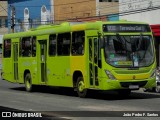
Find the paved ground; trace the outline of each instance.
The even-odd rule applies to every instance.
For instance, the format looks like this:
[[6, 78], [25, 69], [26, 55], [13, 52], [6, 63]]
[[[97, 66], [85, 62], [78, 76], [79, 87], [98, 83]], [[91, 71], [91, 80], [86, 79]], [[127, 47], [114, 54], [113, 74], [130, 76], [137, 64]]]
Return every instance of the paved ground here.
[[[22, 111], [36, 112], [40, 112], [43, 114], [47, 115], [52, 116], [52, 119], [74, 119], [79, 120], [85, 119], [89, 120], [100, 119], [106, 119], [106, 115], [108, 117], [113, 117], [109, 119], [117, 119], [125, 113], [129, 112], [130, 113], [138, 113], [136, 112], [145, 113], [146, 115], [146, 111], [157, 114], [160, 116], [159, 111], [160, 113], [160, 93], [145, 93], [141, 90], [133, 92], [130, 97], [124, 98], [119, 96], [115, 93], [114, 92], [110, 92], [90, 91], [89, 97], [84, 99], [77, 97], [76, 96], [72, 89], [61, 88], [39, 87], [35, 92], [29, 93], [25, 91], [24, 85], [22, 85], [10, 83], [6, 81], [0, 80], [0, 105], [1, 109], [6, 109], [10, 111], [10, 109], [14, 111], [14, 109]], [[144, 119], [148, 119], [151, 117], [144, 117], [146, 118], [140, 117], [141, 118], [134, 117], [134, 119], [142, 120], [140, 119], [146, 120]], [[127, 119], [129, 118], [127, 117], [122, 117], [122, 119]], [[121, 111], [119, 112], [111, 112], [113, 111]], [[90, 111], [99, 111], [97, 112], [92, 112]], [[153, 119], [157, 119], [155, 116]], [[129, 119], [130, 120], [133, 118], [131, 117]]]

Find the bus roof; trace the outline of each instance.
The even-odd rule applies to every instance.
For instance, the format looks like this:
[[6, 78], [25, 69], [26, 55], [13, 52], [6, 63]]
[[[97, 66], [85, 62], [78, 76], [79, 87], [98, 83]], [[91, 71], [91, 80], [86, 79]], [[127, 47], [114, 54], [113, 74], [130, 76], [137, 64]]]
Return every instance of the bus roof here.
[[104, 21], [88, 22], [66, 22], [56, 25], [53, 24], [49, 25], [42, 25], [36, 28], [34, 28], [24, 32], [14, 33], [6, 34], [4, 35], [4, 39], [8, 39], [12, 38], [23, 37], [39, 35], [51, 34], [62, 33], [72, 31], [88, 30], [91, 29], [89, 30], [97, 29], [101, 30], [102, 28], [102, 24], [148, 24], [143, 22], [128, 21], [124, 20], [119, 20], [121, 21]]

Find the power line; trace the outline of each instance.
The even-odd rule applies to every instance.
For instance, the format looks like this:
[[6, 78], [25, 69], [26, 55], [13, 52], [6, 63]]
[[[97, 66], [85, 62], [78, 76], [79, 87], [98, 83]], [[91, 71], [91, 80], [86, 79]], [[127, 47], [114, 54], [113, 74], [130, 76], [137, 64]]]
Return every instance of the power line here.
[[[119, 16], [127, 15], [132, 14], [140, 13], [144, 12], [151, 11], [155, 10], [160, 9], [160, 6], [152, 8], [150, 8], [138, 10], [131, 11], [125, 12], [120, 12], [113, 14], [104, 15], [98, 16], [94, 16], [84, 17], [80, 17], [76, 19], [90, 18], [99, 17], [103, 16], [107, 16], [112, 15], [119, 14]], [[60, 19], [62, 20], [57, 20], [60, 21], [64, 21], [67, 19]], [[44, 21], [37, 21], [35, 22], [39, 22], [39, 23]], [[111, 19], [112, 17], [112, 16], [110, 17]], [[26, 23], [24, 22], [23, 22], [24, 24]], [[35, 24], [33, 23], [32, 23], [33, 25]], [[114, 17], [115, 16], [113, 16], [113, 17]], [[51, 22], [51, 21], [50, 20], [50, 22]], [[9, 22], [8, 21], [8, 23], [9, 23]], [[27, 23], [28, 25], [28, 22]]]
[[[108, 6], [101, 7], [96, 9], [92, 9], [87, 11], [91, 11], [91, 10], [100, 10], [100, 9], [104, 9], [104, 7], [106, 8], [106, 7], [109, 7], [107, 9], [109, 9], [110, 8], [114, 10], [114, 7], [110, 5], [107, 5]], [[67, 4], [59, 4], [57, 6], [60, 6], [60, 5], [77, 4], [77, 3], [84, 3], [85, 2], [93, 1], [93, 0], [81, 1], [81, 2], [77, 2], [75, 3], [75, 2], [74, 3], [67, 3]], [[76, 11], [74, 12], [73, 10], [72, 12], [68, 12], [68, 13], [61, 13], [61, 16], [63, 14], [65, 15], [65, 14], [70, 14], [70, 13], [84, 12], [84, 11]], [[122, 5], [126, 5], [127, 3], [132, 3], [133, 4], [133, 3], [138, 3], [134, 1], [132, 2], [119, 3], [119, 5], [122, 4]], [[56, 5], [49, 5], [49, 6], [56, 6]], [[33, 7], [40, 7], [40, 6], [33, 6]], [[18, 6], [16, 6], [16, 9]], [[23, 7], [21, 6], [21, 7]], [[94, 1], [95, 1], [95, 0]], [[156, 1], [157, 2], [157, 1]]]
[[8, 12], [0, 3], [0, 5], [4, 11], [8, 14]]
[[[71, 4], [77, 4], [77, 3], [85, 3], [85, 2], [89, 2], [89, 1], [95, 1], [95, 0], [87, 0], [88, 1], [72, 2], [73, 3], [57, 4], [57, 5], [45, 5], [45, 6], [52, 6], [55, 7], [55, 6], [62, 6], [62, 5], [67, 5], [67, 6]], [[121, 3], [119, 3], [119, 5], [125, 5], [130, 3], [134, 4], [134, 3], [140, 3], [136, 1], [133, 1], [131, 2], [129, 1], [129, 2], [121, 2]], [[42, 6], [38, 6], [38, 5], [28, 5], [27, 7], [42, 7]], [[22, 5], [21, 6], [16, 6], [16, 7], [26, 7], [26, 6], [22, 6]], [[140, 1], [141, 3], [144, 3], [144, 1]], [[103, 3], [103, 2], [98, 2], [98, 3]], [[105, 6], [105, 7], [110, 6], [110, 5]], [[156, 2], [160, 0], [157, 0], [157, 1], [153, 1]], [[108, 2], [108, 3], [112, 3], [112, 2]], [[117, 2], [115, 2], [116, 4]], [[104, 3], [105, 3], [105, 2]], [[106, 2], [107, 3], [107, 2]], [[142, 5], [142, 4], [141, 5]]]
[[[134, 10], [134, 11], [122, 12], [122, 13], [119, 12], [119, 13], [117, 13], [117, 14], [119, 14], [120, 16], [122, 16], [127, 14], [135, 14], [135, 13], [146, 12], [146, 11], [156, 10], [159, 9], [159, 6], [158, 7], [155, 7], [151, 9], [140, 9], [140, 10]], [[95, 16], [90, 16], [90, 17], [95, 17]], [[86, 17], [83, 17], [83, 18], [86, 18]], [[156, 1], [157, 3], [158, 1]], [[97, 9], [95, 9], [96, 11]], [[69, 13], [67, 13], [68, 15]], [[63, 19], [63, 21], [65, 20]], [[130, 3], [131, 3], [131, 2]], [[132, 2], [133, 3], [133, 2]], [[136, 3], [137, 3], [137, 2]], [[123, 4], [124, 5], [124, 4]], [[111, 7], [111, 6], [110, 6]], [[113, 7], [112, 8], [113, 8]], [[76, 12], [77, 12], [77, 11]], [[81, 11], [80, 11], [81, 12]], [[66, 13], [65, 14], [66, 14]], [[116, 13], [115, 14], [116, 14]], [[112, 14], [111, 14], [112, 15]], [[17, 19], [17, 18], [16, 19]]]
[[[85, 0], [87, 1], [82, 1], [76, 2], [78, 1], [74, 2], [66, 3], [64, 5], [64, 3], [56, 5], [45, 5], [48, 6], [56, 6], [67, 5], [72, 4], [83, 3], [91, 1], [96, 1], [94, 0]], [[30, 7], [42, 7], [42, 6], [30, 5], [32, 6], [27, 6]], [[19, 7], [27, 7], [25, 6], [16, 6]]]
[[[96, 9], [90, 9], [90, 10], [87, 10], [88, 11], [90, 12], [91, 11], [92, 12], [93, 10], [100, 10], [100, 9], [109, 9], [109, 11], [112, 11], [118, 9], [116, 8], [117, 6], [114, 7], [114, 6], [111, 5], [108, 5], [103, 7], [97, 8]], [[71, 12], [61, 13], [59, 15], [67, 15], [67, 14], [73, 14], [73, 13], [83, 13], [86, 12], [86, 10], [85, 11], [83, 10], [83, 11], [71, 11]], [[145, 4], [139, 4], [139, 5], [145, 5], [149, 3], [145, 3]], [[129, 2], [133, 4], [133, 3], [137, 3], [137, 2]], [[126, 3], [125, 4], [123, 3], [123, 5], [126, 5]], [[159, 3], [159, 1], [155, 1]], [[32, 13], [34, 12], [32, 11]], [[107, 6], [108, 6], [108, 7]], [[107, 7], [107, 8], [106, 7]], [[101, 10], [102, 11], [102, 10]], [[108, 11], [108, 10], [107, 10]]]
[[0, 28], [4, 27], [7, 28], [5, 23], [4, 23], [0, 25]]
[[[159, 6], [152, 8], [148, 8], [144, 9], [131, 11], [125, 12], [117, 12], [119, 13], [105, 15], [95, 16], [83, 17], [75, 18], [71, 19], [73, 18], [69, 19], [70, 20], [80, 19], [87, 18], [91, 18], [98, 17], [96, 18], [103, 16], [108, 16], [118, 14], [120, 16], [132, 14], [140, 13], [150, 11], [156, 10], [160, 9], [160, 6]], [[60, 21], [64, 21], [67, 19], [59, 19], [61, 20], [57, 20]], [[108, 17], [111, 18], [115, 16], [110, 16], [112, 17]], [[42, 21], [37, 21], [40, 22], [44, 22]], [[27, 23], [28, 23], [28, 22], [27, 21]], [[24, 22], [24, 24], [25, 24], [25, 23]], [[33, 24], [34, 24], [34, 23], [33, 22]]]
[[[112, 11], [117, 9], [117, 6], [113, 7], [115, 6], [108, 5], [108, 7], [106, 6], [94, 9], [91, 9], [92, 11], [95, 10], [103, 9], [108, 9]], [[63, 15], [68, 14], [80, 12], [84, 12], [84, 10], [82, 11], [77, 11], [73, 12], [75, 11], [66, 13], [61, 13], [58, 15]], [[138, 4], [141, 5], [147, 5], [149, 3], [144, 3], [146, 4]], [[134, 3], [138, 3], [136, 2], [132, 2], [132, 4]], [[160, 1], [155, 1], [159, 3]], [[123, 5], [124, 5], [124, 4], [123, 3]], [[108, 8], [106, 8], [106, 7], [107, 7]], [[89, 10], [88, 9], [88, 11], [89, 11]]]
[[126, 15], [139, 13], [151, 11], [160, 9], [160, 6], [157, 6], [152, 8], [148, 8], [137, 10], [130, 11], [122, 12], [124, 13], [119, 15], [121, 16]]
[[[111, 18], [114, 17], [114, 15], [117, 15], [118, 14], [119, 16], [130, 15], [130, 14], [142, 13], [142, 12], [153, 11], [153, 10], [157, 10], [160, 9], [160, 6], [154, 7], [154, 8], [146, 8], [146, 9], [141, 9], [141, 10], [128, 11], [128, 12], [119, 12], [114, 14], [100, 15], [100, 16], [89, 16], [89, 17], [80, 17], [80, 18], [77, 18], [77, 19], [83, 19], [83, 18], [93, 18], [93, 17], [110, 16], [109, 18]], [[59, 21], [63, 21], [63, 19]], [[113, 16], [110, 16], [110, 15], [113, 15]], [[76, 18], [75, 18], [76, 19]]]

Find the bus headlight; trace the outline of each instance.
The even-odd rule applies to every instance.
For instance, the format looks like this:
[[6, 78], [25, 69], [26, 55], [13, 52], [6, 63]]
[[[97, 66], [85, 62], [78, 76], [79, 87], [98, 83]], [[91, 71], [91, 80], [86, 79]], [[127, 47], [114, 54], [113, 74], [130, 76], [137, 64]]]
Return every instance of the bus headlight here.
[[152, 74], [151, 74], [150, 78], [152, 78], [156, 76], [156, 70], [153, 70]]
[[109, 79], [114, 80], [116, 79], [112, 73], [110, 71], [106, 70], [105, 71], [106, 73], [109, 78]]

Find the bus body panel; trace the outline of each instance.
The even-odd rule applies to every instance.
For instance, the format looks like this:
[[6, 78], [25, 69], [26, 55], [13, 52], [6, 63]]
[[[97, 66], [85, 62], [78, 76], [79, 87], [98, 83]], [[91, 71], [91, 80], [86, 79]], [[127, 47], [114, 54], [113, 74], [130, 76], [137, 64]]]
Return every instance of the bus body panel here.
[[[72, 84], [70, 70], [70, 58], [69, 56], [66, 56], [62, 57], [57, 57], [53, 58], [54, 60], [52, 61], [53, 65], [51, 64], [49, 64], [51, 62], [48, 62], [49, 65], [51, 67], [47, 67], [50, 69], [50, 76], [53, 76], [53, 79], [49, 79], [51, 80], [49, 83], [49, 85], [59, 86], [70, 87], [72, 86]], [[55, 85], [54, 83], [55, 80]]]
[[[42, 26], [36, 29], [25, 32], [19, 33], [9, 34], [4, 36], [4, 41], [9, 39], [12, 41], [11, 50], [11, 57], [4, 57], [3, 55], [2, 75], [4, 79], [13, 82], [24, 83], [26, 72], [30, 72], [32, 80], [32, 84], [37, 85], [59, 86], [64, 87], [75, 87], [76, 83], [75, 77], [75, 73], [78, 72], [79, 77], [83, 77], [85, 86], [85, 88], [90, 89], [111, 90], [124, 89], [128, 89], [130, 85], [136, 84], [142, 87], [146, 88], [155, 86], [155, 76], [151, 76], [155, 72], [156, 66], [156, 61], [154, 57], [153, 63], [146, 67], [140, 67], [137, 69], [120, 68], [112, 66], [106, 62], [104, 44], [105, 46], [104, 36], [116, 36], [117, 33], [103, 32], [102, 24], [146, 24], [142, 23], [121, 21], [122, 22], [95, 22], [78, 24], [74, 25], [70, 25], [67, 23], [60, 25], [51, 26], [53, 25]], [[59, 55], [57, 53], [53, 56], [49, 56], [49, 36], [53, 34], [57, 35], [64, 33], [71, 33], [71, 38], [74, 32], [79, 31], [85, 31], [85, 38], [84, 55], [72, 55], [71, 50], [69, 55], [65, 56]], [[20, 50], [20, 39], [26, 37], [36, 37], [36, 56], [29, 57], [25, 57], [19, 56], [18, 59], [18, 63], [14, 59], [14, 49], [13, 43], [18, 44], [18, 54]], [[129, 32], [124, 32], [119, 35], [132, 36], [140, 35], [140, 32], [135, 33]], [[18, 80], [14, 74], [14, 66], [18, 64]], [[116, 79], [110, 79], [106, 71], [109, 71]], [[149, 35], [153, 37], [151, 32], [149, 33], [144, 32], [143, 35]], [[57, 42], [56, 44], [56, 51], [57, 49]], [[73, 46], [70, 44], [70, 48]], [[13, 79], [16, 78], [17, 80]], [[4, 51], [4, 45], [3, 48]], [[71, 41], [72, 42], [72, 37]]]
[[2, 60], [3, 66], [2, 64], [3, 73], [2, 71], [3, 75], [2, 73], [3, 76], [2, 77], [8, 81], [11, 82], [15, 82], [13, 79], [13, 75], [12, 71], [13, 73], [12, 69], [13, 69], [12, 63], [12, 59], [10, 58], [6, 58]]

